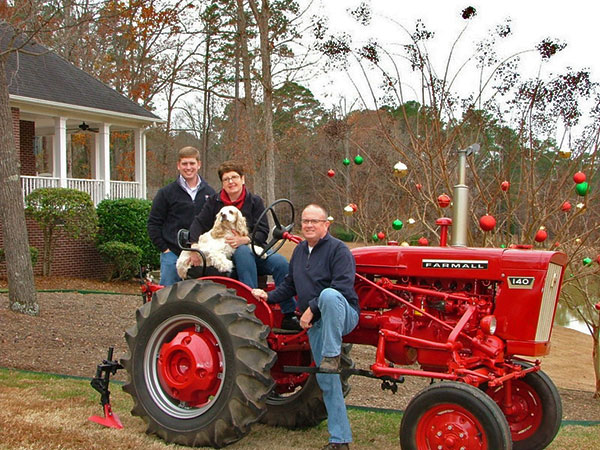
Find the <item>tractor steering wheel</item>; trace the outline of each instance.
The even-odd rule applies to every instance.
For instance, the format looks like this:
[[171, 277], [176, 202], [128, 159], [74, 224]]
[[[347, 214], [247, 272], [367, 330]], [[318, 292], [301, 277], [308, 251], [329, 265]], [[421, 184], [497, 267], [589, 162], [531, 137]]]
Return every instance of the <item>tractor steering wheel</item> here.
[[[292, 230], [294, 223], [295, 212], [292, 202], [286, 199], [279, 199], [274, 202], [265, 209], [259, 217], [253, 229], [250, 237], [251, 239], [250, 243], [252, 251], [256, 257], [260, 257], [266, 254], [267, 251], [273, 249], [270, 254], [276, 253], [283, 245], [286, 241], [283, 234]], [[270, 213], [274, 223], [274, 226], [271, 231], [271, 239], [266, 242], [263, 247], [263, 251], [262, 255], [259, 255], [256, 250], [257, 241], [256, 238], [258, 230], [258, 227], [261, 222], [270, 211]], [[274, 208], [280, 204], [284, 204], [289, 207], [291, 214], [290, 223], [283, 227]]]

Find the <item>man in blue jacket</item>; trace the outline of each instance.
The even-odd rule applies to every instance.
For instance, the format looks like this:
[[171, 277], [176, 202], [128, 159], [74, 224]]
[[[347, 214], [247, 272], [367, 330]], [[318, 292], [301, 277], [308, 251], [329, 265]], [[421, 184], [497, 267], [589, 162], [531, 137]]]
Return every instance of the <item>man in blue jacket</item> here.
[[253, 289], [252, 294], [259, 299], [271, 303], [277, 303], [297, 294], [297, 304], [302, 313], [300, 324], [307, 332], [314, 360], [323, 373], [317, 374], [317, 380], [321, 389], [328, 416], [329, 444], [323, 449], [347, 449], [352, 439], [351, 429], [347, 415], [339, 374], [342, 338], [357, 326], [359, 315], [358, 297], [354, 289], [355, 271], [354, 257], [346, 245], [328, 233], [329, 223], [325, 209], [317, 204], [310, 204], [302, 211], [302, 231], [305, 241], [297, 245], [290, 260], [289, 273], [284, 282], [268, 294], [261, 289]]
[[187, 146], [179, 150], [177, 166], [179, 174], [176, 180], [160, 189], [154, 198], [147, 225], [149, 237], [156, 247], [161, 251], [160, 262], [160, 284], [167, 286], [171, 285], [181, 280], [176, 271], [176, 261], [181, 251], [177, 242], [177, 234], [180, 229], [189, 229], [196, 214], [201, 211], [208, 197], [215, 193], [214, 189], [199, 176], [198, 171], [201, 167], [200, 154], [196, 148]]

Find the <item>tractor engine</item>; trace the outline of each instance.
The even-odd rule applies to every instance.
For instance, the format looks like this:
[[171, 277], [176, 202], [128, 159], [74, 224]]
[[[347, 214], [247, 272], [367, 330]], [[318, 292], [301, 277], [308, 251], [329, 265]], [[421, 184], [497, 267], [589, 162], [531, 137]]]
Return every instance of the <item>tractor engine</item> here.
[[465, 369], [484, 366], [495, 367], [509, 355], [542, 356], [548, 354], [550, 336], [566, 259], [564, 253], [519, 249], [375, 246], [353, 249], [357, 270], [356, 288], [361, 308], [360, 324], [344, 341], [378, 346], [386, 360], [396, 364], [409, 365], [417, 362], [422, 369], [434, 372], [445, 372], [457, 365]]

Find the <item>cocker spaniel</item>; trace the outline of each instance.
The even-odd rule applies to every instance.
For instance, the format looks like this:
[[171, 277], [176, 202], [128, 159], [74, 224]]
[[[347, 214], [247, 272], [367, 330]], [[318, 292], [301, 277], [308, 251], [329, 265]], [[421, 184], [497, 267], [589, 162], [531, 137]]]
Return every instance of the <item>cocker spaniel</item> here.
[[[233, 269], [233, 263], [231, 258], [235, 250], [232, 246], [226, 243], [225, 237], [234, 230], [241, 236], [248, 236], [248, 231], [246, 221], [239, 209], [234, 206], [225, 206], [216, 215], [214, 224], [212, 229], [200, 236], [198, 242], [191, 245], [191, 247], [201, 250], [204, 254], [206, 258], [206, 265], [215, 267], [219, 272], [228, 273]], [[186, 279], [187, 273], [191, 266], [190, 255], [191, 251], [182, 251], [176, 263], [177, 272], [182, 279]]]

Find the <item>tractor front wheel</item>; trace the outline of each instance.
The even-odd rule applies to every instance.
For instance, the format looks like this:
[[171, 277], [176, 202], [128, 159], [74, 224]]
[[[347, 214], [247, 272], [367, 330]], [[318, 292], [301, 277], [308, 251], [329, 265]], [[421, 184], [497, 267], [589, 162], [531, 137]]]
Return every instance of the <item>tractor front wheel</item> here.
[[496, 403], [477, 388], [463, 383], [453, 382], [441, 382], [425, 388], [410, 401], [403, 416], [400, 428], [400, 440], [401, 448], [406, 450], [411, 449], [417, 450], [429, 448], [434, 449], [485, 449], [506, 450], [512, 448], [510, 429], [505, 417]]
[[150, 302], [137, 309], [136, 324], [125, 333], [130, 352], [121, 362], [129, 374], [129, 381], [123, 388], [135, 399], [132, 414], [142, 417], [147, 424], [147, 432], [156, 434], [165, 441], [190, 446], [205, 446], [222, 447], [238, 440], [249, 432], [251, 424], [259, 420], [266, 410], [265, 400], [274, 383], [269, 372], [277, 355], [269, 349], [266, 340], [268, 329], [252, 313], [254, 307], [221, 285], [210, 281], [187, 280], [158, 291]]
[[548, 376], [542, 371], [528, 373], [525, 377], [511, 381], [511, 404], [505, 408], [506, 397], [505, 386], [487, 389], [487, 393], [504, 411], [511, 431], [514, 450], [540, 450], [546, 448], [552, 441], [558, 432], [562, 417], [562, 404], [557, 388]]

